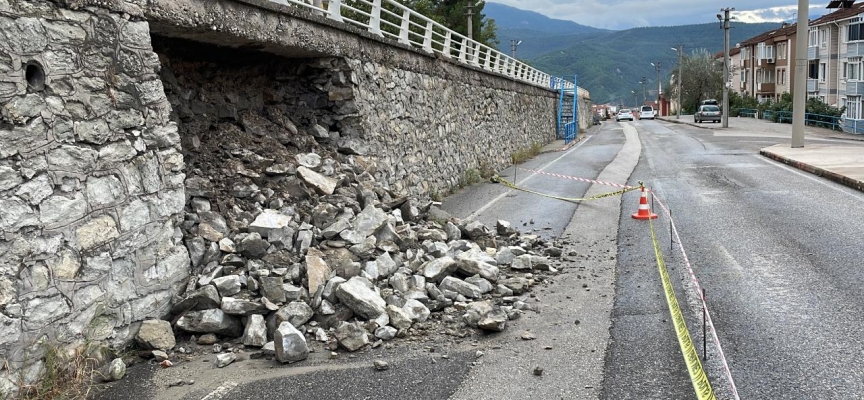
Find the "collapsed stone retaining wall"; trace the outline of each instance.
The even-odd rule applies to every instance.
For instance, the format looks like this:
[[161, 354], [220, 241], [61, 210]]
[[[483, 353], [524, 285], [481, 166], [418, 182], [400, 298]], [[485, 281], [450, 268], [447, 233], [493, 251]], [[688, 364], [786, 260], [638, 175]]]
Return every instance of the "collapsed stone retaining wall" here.
[[159, 63], [150, 46], [148, 22], [135, 21], [101, 9], [67, 10], [46, 1], [0, 1], [0, 216], [0, 359], [8, 370], [0, 371], [0, 390], [13, 384], [33, 382], [40, 372], [43, 343], [64, 344], [73, 349], [93, 342], [126, 345], [144, 318], [164, 316], [173, 295], [188, 276], [189, 258], [176, 228], [183, 215], [184, 195], [184, 164], [176, 125], [169, 120], [170, 109], [158, 75]]
[[[218, 1], [223, 13], [196, 3], [201, 19], [223, 18], [206, 29], [208, 43], [218, 42], [221, 34], [232, 45], [243, 44], [228, 27], [243, 25], [246, 40], [261, 40], [268, 52], [226, 50], [223, 59], [197, 60], [193, 42], [150, 36], [156, 25], [162, 36], [188, 29], [189, 20], [170, 30], [167, 10], [180, 5], [152, 1], [153, 10], [117, 8], [107, 1], [104, 9], [75, 3], [70, 10], [48, 1], [0, 2], [0, 322], [0, 358], [7, 369], [0, 372], [0, 395], [14, 384], [33, 382], [40, 373], [45, 343], [76, 349], [95, 342], [119, 347], [128, 344], [144, 318], [165, 318], [177, 293], [182, 292], [190, 273], [190, 257], [183, 243], [184, 207], [220, 166], [198, 161], [194, 154], [209, 131], [273, 138], [280, 144], [306, 150], [320, 143], [376, 161], [375, 178], [396, 193], [425, 197], [452, 189], [470, 169], [499, 169], [509, 163], [511, 153], [555, 138], [555, 93], [512, 81], [361, 35], [345, 40], [340, 34], [308, 35], [309, 22], [256, 9], [255, 13], [238, 12], [247, 2]], [[294, 47], [309, 41], [309, 49], [284, 50], [287, 39]], [[279, 25], [282, 34], [273, 36], [266, 28]], [[272, 58], [275, 52], [303, 59]], [[232, 25], [232, 17], [244, 22]]]

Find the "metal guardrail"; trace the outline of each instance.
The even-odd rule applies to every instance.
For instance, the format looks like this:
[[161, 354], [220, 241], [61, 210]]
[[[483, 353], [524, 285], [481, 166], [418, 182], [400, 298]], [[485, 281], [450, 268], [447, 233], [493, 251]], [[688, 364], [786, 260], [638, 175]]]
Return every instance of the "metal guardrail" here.
[[[276, 3], [293, 5], [310, 9], [327, 16], [331, 20], [356, 26], [378, 36], [392, 39], [431, 54], [439, 54], [446, 58], [502, 75], [518, 81], [551, 89], [559, 88], [563, 85], [564, 89], [574, 89], [574, 84], [552, 76], [485, 45], [470, 39], [411, 9], [392, 0], [269, 0]], [[578, 88], [579, 97], [587, 97], [588, 92], [582, 88]]]
[[737, 111], [737, 116], [740, 117], [750, 117], [757, 118], [758, 114], [758, 109], [744, 108], [738, 108]]
[[[840, 116], [825, 115], [812, 113], [805, 113], [805, 125], [826, 128], [842, 132], [845, 125]], [[777, 122], [784, 123], [792, 123], [793, 116], [793, 112], [789, 111], [779, 111], [777, 114]]]

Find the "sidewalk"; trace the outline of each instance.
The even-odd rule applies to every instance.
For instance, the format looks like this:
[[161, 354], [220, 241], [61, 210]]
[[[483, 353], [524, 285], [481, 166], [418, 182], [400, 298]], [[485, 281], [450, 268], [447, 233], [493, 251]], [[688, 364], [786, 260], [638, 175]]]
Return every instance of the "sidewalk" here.
[[[761, 149], [759, 154], [780, 162], [860, 191], [864, 191], [864, 135], [857, 135], [834, 131], [830, 129], [806, 126], [805, 131], [805, 139], [812, 140], [844, 140], [848, 143], [824, 144], [805, 143], [804, 148], [791, 148], [790, 144], [779, 144]], [[714, 123], [695, 124], [691, 116], [682, 115], [680, 120], [673, 116], [663, 117], [659, 119], [669, 122], [681, 123], [715, 131], [715, 135], [751, 134], [757, 132], [775, 137], [791, 138], [792, 125], [776, 123], [750, 118], [729, 118], [729, 128], [722, 128], [720, 124]]]

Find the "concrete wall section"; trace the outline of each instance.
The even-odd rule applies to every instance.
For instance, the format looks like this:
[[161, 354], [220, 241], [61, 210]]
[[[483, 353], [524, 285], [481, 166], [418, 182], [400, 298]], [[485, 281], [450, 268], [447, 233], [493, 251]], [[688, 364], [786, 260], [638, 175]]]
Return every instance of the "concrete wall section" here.
[[[182, 216], [184, 201], [184, 163], [176, 125], [170, 122], [170, 109], [159, 76], [159, 61], [151, 49], [148, 23], [126, 19], [120, 14], [95, 9], [67, 10], [46, 1], [0, 1], [0, 234], [0, 360], [13, 371], [23, 371], [21, 378], [27, 384], [39, 375], [42, 340], [77, 347], [88, 343], [127, 344], [142, 319], [164, 315], [175, 290], [189, 274], [189, 257], [175, 229]], [[0, 374], [0, 388], [20, 378], [7, 370]]]

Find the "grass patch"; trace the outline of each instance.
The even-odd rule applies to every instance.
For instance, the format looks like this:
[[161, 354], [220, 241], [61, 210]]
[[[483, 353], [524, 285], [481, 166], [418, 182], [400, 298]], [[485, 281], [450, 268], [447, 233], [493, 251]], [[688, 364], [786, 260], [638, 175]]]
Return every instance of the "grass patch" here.
[[530, 159], [539, 154], [542, 149], [542, 145], [538, 142], [534, 142], [530, 147], [517, 150], [517, 151], [511, 154], [511, 162], [514, 164], [520, 164]]
[[65, 353], [58, 347], [46, 344], [44, 356], [44, 370], [38, 382], [21, 388], [21, 398], [28, 400], [79, 399], [86, 399], [90, 392], [93, 381], [98, 375], [97, 368], [100, 363], [98, 357], [93, 355], [100, 350], [87, 344], [71, 353]]

